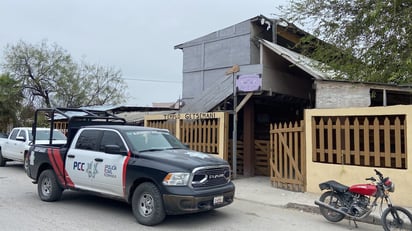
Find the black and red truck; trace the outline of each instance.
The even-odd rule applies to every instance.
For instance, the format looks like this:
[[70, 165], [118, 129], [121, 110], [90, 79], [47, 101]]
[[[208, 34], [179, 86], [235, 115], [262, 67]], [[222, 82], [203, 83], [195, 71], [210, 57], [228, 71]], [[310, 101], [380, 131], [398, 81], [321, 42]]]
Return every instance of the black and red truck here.
[[36, 110], [32, 134], [35, 134], [38, 121], [45, 121], [39, 118], [47, 117], [50, 127], [54, 128], [56, 120], [64, 118], [67, 122], [66, 134], [68, 143], [62, 145], [50, 144], [33, 144], [28, 155], [28, 163], [27, 174], [37, 186], [38, 194], [41, 200], [50, 202], [61, 199], [63, 191], [68, 189], [95, 193], [112, 198], [117, 198], [131, 204], [133, 214], [139, 223], [145, 225], [155, 225], [161, 223], [167, 215], [173, 215], [191, 213], [210, 210], [231, 204], [234, 199], [235, 186], [231, 181], [231, 171], [228, 162], [213, 155], [190, 150], [175, 137], [166, 130], [154, 128], [128, 125], [124, 119], [105, 113], [103, 114], [87, 110], [62, 108]]

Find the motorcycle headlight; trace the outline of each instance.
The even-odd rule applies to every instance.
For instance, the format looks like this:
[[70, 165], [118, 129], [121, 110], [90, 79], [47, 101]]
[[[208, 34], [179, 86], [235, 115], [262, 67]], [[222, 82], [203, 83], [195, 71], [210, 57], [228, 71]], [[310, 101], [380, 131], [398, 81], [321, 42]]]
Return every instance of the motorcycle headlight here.
[[188, 183], [190, 175], [190, 173], [187, 173], [179, 172], [177, 173], [168, 173], [164, 179], [163, 180], [163, 184], [169, 186], [186, 186]]
[[391, 189], [388, 191], [393, 192], [395, 191], [395, 184], [393, 183], [392, 182]]
[[394, 192], [395, 188], [395, 187], [394, 183], [389, 179], [391, 178], [386, 178], [384, 182], [385, 188], [386, 190], [390, 192]]

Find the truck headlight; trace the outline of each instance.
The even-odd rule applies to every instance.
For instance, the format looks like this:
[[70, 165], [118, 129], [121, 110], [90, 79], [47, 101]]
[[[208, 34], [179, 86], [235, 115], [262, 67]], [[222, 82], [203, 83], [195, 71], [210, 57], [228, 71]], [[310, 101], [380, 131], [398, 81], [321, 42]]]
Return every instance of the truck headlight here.
[[184, 186], [188, 184], [190, 173], [168, 173], [164, 179], [163, 180], [163, 184], [169, 186]]

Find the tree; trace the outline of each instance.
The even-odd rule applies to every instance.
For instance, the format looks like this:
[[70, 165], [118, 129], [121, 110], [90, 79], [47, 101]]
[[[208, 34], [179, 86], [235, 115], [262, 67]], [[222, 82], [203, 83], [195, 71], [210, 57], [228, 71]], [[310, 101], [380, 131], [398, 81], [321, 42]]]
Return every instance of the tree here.
[[4, 75], [0, 75], [0, 130], [4, 132], [9, 130], [8, 128], [9, 124], [16, 124], [19, 120], [19, 116], [21, 108], [21, 102], [23, 98], [21, 90], [17, 81], [13, 79], [7, 74], [2, 74]]
[[54, 98], [56, 100], [56, 104], [63, 105], [66, 107], [74, 107], [98, 105], [105, 105], [109, 104], [113, 105], [121, 103], [125, 101], [124, 90], [126, 87], [122, 78], [120, 70], [116, 70], [112, 67], [104, 67], [97, 65], [83, 63], [75, 75], [68, 78], [62, 78], [58, 83], [60, 89], [56, 94]]
[[50, 94], [57, 91], [57, 81], [64, 76], [70, 75], [75, 65], [70, 55], [64, 50], [56, 44], [49, 46], [44, 40], [38, 45], [32, 45], [21, 41], [14, 45], [7, 45], [5, 51], [5, 63], [3, 67], [12, 77], [20, 83], [25, 97], [31, 102], [38, 106], [44, 106], [51, 107]]
[[[336, 77], [349, 80], [400, 84], [412, 82], [412, 13], [412, 2], [404, 0], [394, 0], [390, 1], [380, 0], [356, 0], [352, 1], [336, 0], [327, 1], [319, 0], [292, 0], [289, 6], [280, 7], [283, 17], [291, 22], [299, 24], [310, 29], [312, 34], [305, 37], [300, 44], [304, 54], [326, 64], [330, 68], [341, 71]], [[318, 41], [318, 37], [324, 41]]]
[[32, 45], [21, 41], [14, 45], [7, 45], [5, 51], [5, 61], [3, 67], [14, 79], [20, 83], [23, 93], [27, 100], [25, 104], [32, 104], [36, 107], [50, 107], [55, 106], [78, 107], [88, 105], [98, 105], [120, 103], [124, 98], [124, 93], [125, 85], [121, 76], [121, 72], [112, 68], [106, 68], [101, 66], [82, 63], [81, 65], [74, 62], [70, 54], [62, 48], [56, 44], [49, 45], [44, 39], [40, 44]]

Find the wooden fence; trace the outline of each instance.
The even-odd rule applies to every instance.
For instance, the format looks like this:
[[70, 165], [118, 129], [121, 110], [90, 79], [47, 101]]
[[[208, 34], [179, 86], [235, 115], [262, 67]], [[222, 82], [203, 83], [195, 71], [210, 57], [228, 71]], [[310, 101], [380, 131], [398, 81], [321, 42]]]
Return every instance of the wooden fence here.
[[179, 139], [193, 150], [219, 155], [222, 159], [228, 160], [227, 150], [228, 148], [227, 144], [228, 138], [228, 112], [209, 112], [207, 113], [187, 113], [163, 115], [151, 115], [145, 116], [145, 126], [167, 129]]
[[407, 169], [406, 138], [406, 115], [383, 115], [381, 116], [316, 116], [312, 117], [312, 159], [314, 162], [363, 166], [374, 167], [381, 167], [403, 169]]
[[[269, 176], [270, 174], [269, 160], [270, 156], [269, 144], [269, 140], [255, 140], [254, 144], [255, 154], [255, 164], [254, 168], [255, 172], [255, 175], [265, 176]], [[244, 146], [242, 140], [237, 140], [237, 175], [243, 175], [244, 155]], [[232, 140], [229, 140], [228, 147], [228, 160], [232, 167], [232, 148], [233, 150]]]

